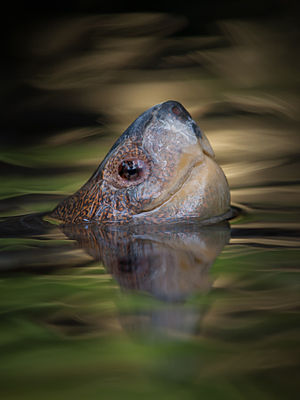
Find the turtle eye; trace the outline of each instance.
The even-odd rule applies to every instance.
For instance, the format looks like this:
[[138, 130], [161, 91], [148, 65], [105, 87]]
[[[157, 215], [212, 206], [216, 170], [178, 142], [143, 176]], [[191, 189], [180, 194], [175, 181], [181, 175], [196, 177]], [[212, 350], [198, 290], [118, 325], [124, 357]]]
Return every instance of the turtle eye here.
[[121, 178], [125, 180], [130, 182], [143, 180], [144, 176], [145, 176], [146, 166], [145, 162], [141, 160], [137, 159], [138, 160], [132, 159], [130, 160], [125, 160], [121, 162], [118, 168], [118, 173]]

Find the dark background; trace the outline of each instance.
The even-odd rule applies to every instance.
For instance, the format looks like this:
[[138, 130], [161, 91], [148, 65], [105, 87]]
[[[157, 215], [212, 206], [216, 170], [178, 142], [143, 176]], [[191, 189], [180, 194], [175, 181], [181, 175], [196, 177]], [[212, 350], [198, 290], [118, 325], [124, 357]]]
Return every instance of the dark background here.
[[[186, 23], [172, 35], [176, 36], [211, 35], [218, 32], [219, 28], [213, 21], [231, 19], [265, 21], [276, 19], [290, 23], [296, 30], [299, 14], [299, 2], [291, 0], [255, 1], [228, 1], [216, 0], [193, 2], [192, 3], [163, 1], [157, 3], [149, 2], [131, 3], [92, 1], [52, 1], [38, 3], [34, 1], [20, 2], [12, 2], [4, 6], [2, 11], [2, 35], [3, 41], [1, 62], [2, 68], [1, 98], [2, 106], [2, 113], [0, 126], [1, 138], [1, 145], [24, 145], [39, 142], [42, 138], [64, 129], [83, 126], [94, 126], [99, 119], [99, 115], [75, 108], [68, 108], [67, 102], [54, 101], [50, 104], [40, 105], [33, 101], [26, 105], [28, 99], [32, 100], [37, 99], [42, 95], [41, 89], [34, 88], [25, 83], [27, 74], [37, 74], [47, 60], [39, 60], [33, 59], [27, 50], [31, 37], [38, 34], [40, 29], [59, 18], [86, 15], [95, 15], [109, 13], [142, 12], [163, 12], [168, 14], [184, 16]], [[89, 47], [89, 38], [85, 37], [78, 45], [83, 51]], [[298, 34], [294, 36], [295, 42], [290, 45], [295, 48], [295, 55], [298, 51]], [[59, 100], [68, 94], [62, 92], [57, 94]]]

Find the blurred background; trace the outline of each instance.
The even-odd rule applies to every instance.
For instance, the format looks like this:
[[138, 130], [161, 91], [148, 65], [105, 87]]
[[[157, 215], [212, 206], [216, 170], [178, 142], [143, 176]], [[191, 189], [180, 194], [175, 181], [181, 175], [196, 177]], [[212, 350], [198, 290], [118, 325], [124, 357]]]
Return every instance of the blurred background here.
[[[182, 4], [161, 3], [159, 7], [153, 4], [141, 5], [135, 8], [123, 5], [103, 5], [96, 1], [67, 3], [62, 2], [44, 5], [22, 4], [7, 10], [2, 55], [2, 100], [0, 164], [2, 178], [1, 197], [9, 199], [8, 203], [1, 202], [0, 215], [48, 210], [62, 196], [75, 190], [90, 176], [114, 141], [139, 114], [156, 103], [171, 99], [181, 102], [208, 136], [229, 180], [233, 193], [233, 202], [263, 202], [269, 187], [276, 182], [279, 197], [289, 206], [298, 204], [299, 198], [292, 188], [282, 187], [298, 180], [299, 128], [299, 31], [298, 24], [299, 6], [296, 1], [216, 1], [203, 1], [185, 8]], [[40, 205], [28, 205], [35, 199]]]
[[[300, 94], [299, 63], [299, 2], [291, 0], [200, 1], [189, 4], [172, 2], [145, 3], [134, 6], [90, 0], [62, 2], [30, 2], [6, 4], [2, 11], [0, 157], [0, 297], [1, 398], [6, 399], [92, 399], [102, 397], [106, 399], [199, 399], [271, 399], [294, 398], [299, 391], [299, 203]], [[166, 239], [162, 233], [159, 246], [154, 243], [155, 261], [184, 259], [185, 267], [195, 263], [190, 275], [177, 268], [177, 275], [193, 285], [196, 274], [206, 289], [186, 293], [183, 301], [165, 302], [142, 291], [127, 291], [122, 285], [122, 276], [115, 275], [80, 242], [75, 234], [65, 234], [57, 227], [46, 227], [30, 214], [51, 210], [59, 201], [79, 188], [92, 174], [116, 139], [139, 114], [153, 105], [171, 99], [181, 102], [206, 134], [229, 181], [233, 204], [241, 208], [242, 214], [215, 240], [211, 233], [188, 232]], [[130, 240], [120, 234], [120, 238], [100, 238], [95, 247], [120, 253], [119, 244]], [[213, 256], [205, 258], [201, 251], [207, 247]], [[140, 243], [131, 252], [136, 256], [144, 245]], [[172, 282], [165, 272], [164, 283]], [[204, 272], [196, 266], [206, 263]], [[213, 258], [222, 250], [212, 267]], [[165, 270], [172, 273], [169, 262]], [[143, 250], [150, 261], [152, 255]]]

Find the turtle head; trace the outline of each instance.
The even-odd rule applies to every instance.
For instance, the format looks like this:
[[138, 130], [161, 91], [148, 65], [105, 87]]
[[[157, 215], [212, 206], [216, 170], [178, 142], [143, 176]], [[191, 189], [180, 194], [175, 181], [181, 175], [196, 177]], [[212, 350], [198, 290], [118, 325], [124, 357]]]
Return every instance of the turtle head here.
[[195, 217], [201, 220], [208, 221], [226, 214], [230, 207], [230, 196], [228, 184], [223, 172], [215, 160], [214, 153], [205, 135], [200, 129], [190, 115], [180, 103], [173, 101], [167, 101], [151, 108], [145, 112], [134, 121], [113, 146], [90, 180], [76, 193], [59, 204], [51, 215], [65, 222], [83, 223], [88, 222], [98, 222], [102, 223], [115, 221], [122, 222], [130, 221], [134, 223], [172, 221], [181, 218]]

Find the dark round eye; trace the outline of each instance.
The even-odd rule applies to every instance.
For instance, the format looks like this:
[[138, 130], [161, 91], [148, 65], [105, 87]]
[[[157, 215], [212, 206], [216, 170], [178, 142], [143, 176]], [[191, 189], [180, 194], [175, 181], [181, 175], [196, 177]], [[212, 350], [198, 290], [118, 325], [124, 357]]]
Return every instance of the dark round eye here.
[[139, 180], [144, 177], [145, 171], [145, 163], [141, 160], [125, 160], [119, 165], [118, 172], [121, 178], [128, 181], [135, 181]]

